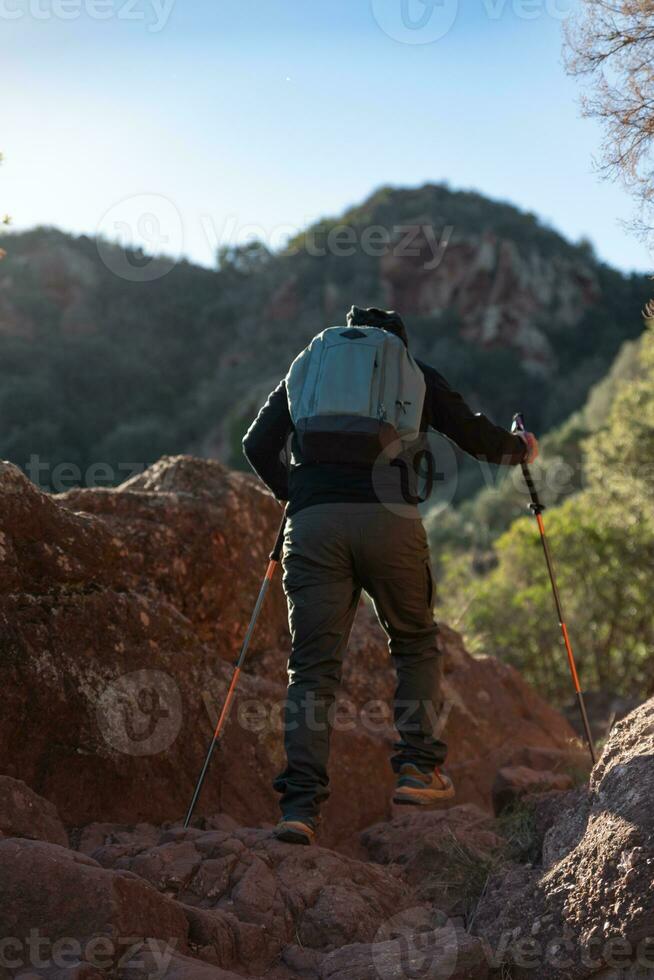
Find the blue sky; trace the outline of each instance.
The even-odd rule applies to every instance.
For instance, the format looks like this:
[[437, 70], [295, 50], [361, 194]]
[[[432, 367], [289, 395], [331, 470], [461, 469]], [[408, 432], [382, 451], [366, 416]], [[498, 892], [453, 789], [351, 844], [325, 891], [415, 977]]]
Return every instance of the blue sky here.
[[596, 123], [579, 118], [579, 84], [565, 76], [561, 56], [561, 23], [574, 0], [457, 0], [444, 0], [429, 7], [415, 0], [0, 0], [3, 59], [0, 146], [7, 160], [0, 170], [0, 209], [11, 212], [16, 229], [50, 223], [73, 231], [106, 234], [211, 264], [216, 244], [260, 235], [273, 245], [308, 222], [358, 202], [381, 184], [408, 185], [441, 180], [513, 202], [536, 213], [570, 238], [589, 237], [600, 256], [620, 268], [651, 270], [654, 258], [619, 222], [633, 216], [633, 202], [620, 187], [601, 180], [592, 168], [602, 138]]

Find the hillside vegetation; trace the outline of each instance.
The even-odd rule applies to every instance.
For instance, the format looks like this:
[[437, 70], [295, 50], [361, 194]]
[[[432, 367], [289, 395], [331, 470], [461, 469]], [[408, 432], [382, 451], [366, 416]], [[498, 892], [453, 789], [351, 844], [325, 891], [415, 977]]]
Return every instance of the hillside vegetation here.
[[[653, 693], [652, 652], [654, 645], [654, 615], [651, 596], [651, 569], [654, 562], [654, 497], [651, 468], [654, 455], [654, 331], [651, 326], [639, 344], [623, 353], [605, 385], [594, 391], [585, 410], [549, 440], [552, 451], [565, 450], [566, 435], [582, 454], [583, 488], [546, 512], [545, 521], [554, 549], [569, 630], [576, 644], [579, 669], [586, 687], [637, 697]], [[518, 666], [545, 694], [559, 703], [566, 699], [570, 684], [537, 529], [531, 517], [518, 518], [486, 554], [486, 567], [457, 548], [441, 554], [445, 616], [463, 619], [471, 646], [498, 654]], [[599, 425], [602, 403], [607, 412]]]
[[[585, 485], [587, 476], [585, 440], [606, 425], [615, 399], [626, 383], [643, 376], [642, 338], [624, 343], [605, 377], [590, 388], [586, 402], [561, 425], [546, 433], [540, 440], [540, 457], [531, 467], [542, 501], [549, 507], [562, 503]], [[457, 554], [465, 553], [483, 565], [485, 552], [492, 548], [494, 542], [528, 507], [529, 500], [520, 470], [501, 468], [477, 493], [456, 507], [436, 503], [427, 511], [427, 521], [434, 553], [441, 563]]]

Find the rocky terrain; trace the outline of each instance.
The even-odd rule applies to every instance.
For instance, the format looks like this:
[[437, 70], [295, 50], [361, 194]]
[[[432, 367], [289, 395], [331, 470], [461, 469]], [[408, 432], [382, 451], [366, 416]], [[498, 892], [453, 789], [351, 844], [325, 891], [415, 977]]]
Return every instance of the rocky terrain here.
[[654, 787], [654, 699], [648, 701], [615, 725], [585, 789], [559, 797], [550, 813], [538, 865], [509, 865], [492, 881], [477, 916], [476, 929], [495, 948], [511, 937], [505, 954], [515, 980], [533, 976], [537, 962], [546, 966], [546, 977], [559, 979], [592, 977], [635, 977], [654, 976], [654, 809], [651, 804]]
[[[279, 719], [288, 641], [283, 597], [277, 580], [257, 631], [237, 704], [191, 829], [180, 826], [280, 516], [277, 504], [250, 480], [213, 462], [169, 457], [117, 489], [73, 491], [55, 498], [41, 493], [10, 463], [0, 469], [0, 653], [4, 695], [0, 732], [0, 977], [27, 980], [131, 980], [138, 977], [199, 980], [368, 980], [513, 976], [586, 977], [614, 967], [608, 940], [624, 940], [634, 961], [652, 930], [652, 818], [654, 703], [645, 704], [616, 726], [587, 787], [585, 759], [566, 721], [525, 684], [516, 671], [490, 658], [472, 659], [454, 632], [442, 628], [445, 675], [444, 737], [451, 743], [451, 769], [460, 792], [449, 808], [432, 812], [390, 811], [388, 757], [391, 735], [387, 705], [393, 680], [381, 634], [362, 605], [350, 648], [331, 766], [333, 795], [325, 809], [319, 847], [297, 848], [274, 841], [269, 831], [278, 814], [269, 781], [281, 762]], [[557, 943], [572, 945], [572, 966], [562, 965]]]
[[[0, 473], [1, 617], [5, 699], [0, 725], [0, 762], [5, 773], [18, 777], [58, 806], [65, 823], [77, 825], [98, 819], [164, 821], [183, 815], [281, 518], [279, 505], [248, 476], [232, 473], [217, 463], [183, 457], [164, 460], [116, 490], [78, 490], [54, 498], [37, 490], [15, 467], [4, 463]], [[526, 764], [537, 769], [561, 768], [573, 730], [523, 682], [516, 671], [494, 660], [472, 661], [456, 634], [443, 630], [445, 652], [447, 736], [452, 743], [451, 765], [463, 800], [489, 807], [494, 773], [503, 766]], [[283, 699], [288, 639], [285, 605], [278, 576], [258, 626], [226, 740], [202, 800], [207, 813], [224, 809], [244, 824], [276, 819], [276, 800], [269, 782], [282, 763], [278, 716]], [[364, 606], [360, 613], [345, 671], [343, 706], [334, 745], [333, 795], [326, 820], [333, 841], [385, 816], [392, 777], [386, 761], [392, 737], [389, 714], [378, 706], [389, 702], [394, 676], [381, 634]], [[361, 771], [376, 773], [361, 785]]]

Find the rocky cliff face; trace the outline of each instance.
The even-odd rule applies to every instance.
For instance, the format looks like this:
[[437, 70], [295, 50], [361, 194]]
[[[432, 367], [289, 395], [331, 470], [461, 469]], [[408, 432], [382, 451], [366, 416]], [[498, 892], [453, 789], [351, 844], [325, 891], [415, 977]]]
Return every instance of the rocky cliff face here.
[[[284, 661], [288, 645], [283, 598], [277, 581], [258, 630], [237, 706], [191, 829], [180, 825], [277, 524], [279, 507], [250, 480], [216, 464], [185, 457], [165, 460], [116, 491], [77, 491], [55, 499], [40, 493], [9, 463], [0, 470], [1, 640], [4, 698], [0, 727], [0, 977], [51, 980], [234, 980], [239, 977], [279, 980], [385, 980], [409, 976], [483, 979], [519, 967], [514, 941], [526, 934], [551, 938], [563, 930], [577, 941], [620, 929], [633, 944], [651, 931], [651, 756], [652, 704], [644, 706], [617, 727], [586, 789], [562, 795], [581, 759], [569, 726], [510, 669], [488, 658], [472, 660], [455, 634], [444, 628], [446, 721], [459, 797], [450, 808], [429, 812], [390, 812], [387, 760], [392, 735], [376, 704], [374, 726], [365, 712], [371, 701], [388, 700], [392, 681], [382, 637], [363, 608], [353, 636], [344, 686], [346, 726], [335, 738], [332, 763], [333, 795], [326, 809], [320, 848], [297, 848], [275, 842], [269, 832], [277, 813], [269, 781], [282, 760], [276, 711], [283, 697]], [[561, 978], [547, 963], [538, 975]]]
[[452, 235], [437, 266], [433, 267], [429, 257], [430, 244], [421, 224], [415, 224], [413, 256], [399, 249], [393, 250], [381, 259], [380, 272], [389, 307], [417, 315], [438, 317], [444, 310], [454, 311], [461, 319], [461, 336], [477, 347], [515, 349], [527, 370], [549, 375], [557, 361], [552, 330], [574, 330], [586, 312], [598, 303], [601, 293], [597, 276], [590, 265], [581, 260], [560, 256], [544, 256], [535, 248], [522, 251], [516, 243], [488, 232], [474, 236]]
[[[535, 248], [522, 249], [513, 241], [489, 232], [466, 235], [452, 231], [440, 255], [435, 249], [434, 232], [426, 217], [402, 225], [402, 231], [379, 259], [373, 295], [387, 308], [400, 310], [403, 315], [434, 318], [434, 334], [438, 333], [439, 318], [445, 313], [458, 319], [460, 338], [476, 348], [514, 350], [527, 372], [548, 376], [558, 364], [556, 345], [559, 332], [574, 332], [586, 314], [601, 301], [601, 287], [596, 270], [579, 256], [543, 255]], [[265, 305], [273, 321], [303, 321], [307, 316], [327, 322], [336, 317], [342, 319], [352, 291], [329, 279], [323, 284], [322, 309], [306, 308], [305, 299], [310, 293], [306, 276], [293, 271], [280, 284], [276, 284]]]
[[493, 948], [505, 947], [503, 954], [516, 980], [533, 976], [536, 963], [551, 980], [600, 976], [606, 980], [622, 977], [651, 977], [654, 973], [654, 809], [651, 802], [654, 789], [654, 698], [616, 724], [592, 773], [588, 788], [558, 799], [543, 840], [541, 861], [536, 867], [509, 866], [492, 881], [478, 914], [477, 930]]

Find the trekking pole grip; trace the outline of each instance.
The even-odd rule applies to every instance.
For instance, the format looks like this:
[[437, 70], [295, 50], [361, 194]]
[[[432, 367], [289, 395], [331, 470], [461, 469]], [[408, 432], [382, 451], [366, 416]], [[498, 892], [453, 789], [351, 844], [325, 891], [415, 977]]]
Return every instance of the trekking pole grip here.
[[[522, 462], [521, 466], [524, 478], [530, 495], [531, 501], [529, 507], [535, 515], [541, 514], [545, 509], [545, 505], [541, 502], [528, 465], [526, 462]], [[527, 432], [523, 413], [516, 413], [512, 419], [511, 433], [516, 434]]]

